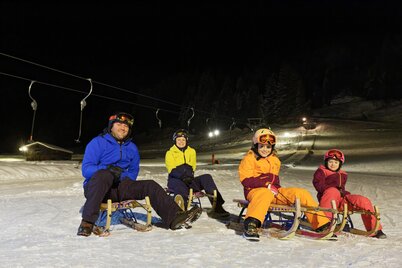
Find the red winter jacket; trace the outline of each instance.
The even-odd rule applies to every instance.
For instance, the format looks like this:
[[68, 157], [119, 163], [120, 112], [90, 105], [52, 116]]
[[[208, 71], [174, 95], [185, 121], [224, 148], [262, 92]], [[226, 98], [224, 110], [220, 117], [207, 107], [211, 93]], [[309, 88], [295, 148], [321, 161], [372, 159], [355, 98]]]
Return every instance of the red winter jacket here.
[[342, 170], [335, 172], [328, 169], [323, 165], [319, 165], [321, 166], [318, 168], [314, 174], [313, 183], [314, 186], [317, 191], [317, 197], [319, 201], [320, 201], [323, 194], [325, 190], [331, 187], [334, 187], [338, 189], [341, 193], [344, 196], [350, 193], [345, 190], [345, 186], [347, 181], [347, 177], [348, 177], [347, 173]]

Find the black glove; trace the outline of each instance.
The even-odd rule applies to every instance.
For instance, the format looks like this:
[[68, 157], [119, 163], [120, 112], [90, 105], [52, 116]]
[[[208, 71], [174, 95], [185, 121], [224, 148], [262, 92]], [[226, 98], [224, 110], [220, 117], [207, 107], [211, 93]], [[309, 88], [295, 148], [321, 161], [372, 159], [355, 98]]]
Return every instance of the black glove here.
[[194, 178], [192, 177], [185, 177], [181, 180], [189, 187], [190, 186]]
[[123, 172], [123, 169], [117, 166], [110, 165], [106, 168], [110, 171], [114, 178], [113, 183], [114, 186], [117, 186], [119, 184], [120, 180], [121, 173]]

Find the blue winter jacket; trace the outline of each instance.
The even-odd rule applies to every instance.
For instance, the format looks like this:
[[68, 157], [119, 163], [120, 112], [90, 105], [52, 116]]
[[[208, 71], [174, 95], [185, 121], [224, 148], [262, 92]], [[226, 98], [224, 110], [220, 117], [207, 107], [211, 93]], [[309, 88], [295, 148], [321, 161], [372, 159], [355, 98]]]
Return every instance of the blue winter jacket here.
[[139, 172], [139, 168], [140, 158], [137, 146], [129, 139], [120, 145], [111, 134], [107, 133], [107, 134], [97, 136], [90, 141], [86, 147], [82, 164], [82, 174], [85, 178], [83, 185], [85, 186], [88, 182], [98, 170], [105, 169], [110, 165], [120, 166], [123, 170], [120, 179], [127, 177], [132, 180], [136, 180]]

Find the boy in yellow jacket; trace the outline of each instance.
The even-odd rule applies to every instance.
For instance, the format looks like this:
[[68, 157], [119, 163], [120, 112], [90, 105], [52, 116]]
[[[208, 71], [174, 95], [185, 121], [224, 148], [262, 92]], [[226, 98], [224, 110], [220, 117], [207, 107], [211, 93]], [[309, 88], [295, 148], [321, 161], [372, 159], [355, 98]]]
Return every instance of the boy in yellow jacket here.
[[[240, 181], [244, 188], [244, 194], [249, 203], [244, 223], [245, 231], [243, 235], [247, 240], [259, 241], [258, 229], [264, 221], [266, 214], [271, 203], [276, 204], [292, 205], [298, 197], [302, 206], [318, 206], [318, 204], [307, 190], [300, 188], [287, 188], [281, 187], [280, 183], [279, 174], [281, 163], [279, 159], [274, 152], [274, 148], [276, 143], [276, 135], [269, 129], [263, 128], [256, 131], [253, 137], [253, 146], [247, 153], [239, 165], [239, 171]], [[308, 220], [312, 225], [313, 229], [317, 229], [329, 223], [329, 219], [321, 212], [311, 213], [306, 214]]]

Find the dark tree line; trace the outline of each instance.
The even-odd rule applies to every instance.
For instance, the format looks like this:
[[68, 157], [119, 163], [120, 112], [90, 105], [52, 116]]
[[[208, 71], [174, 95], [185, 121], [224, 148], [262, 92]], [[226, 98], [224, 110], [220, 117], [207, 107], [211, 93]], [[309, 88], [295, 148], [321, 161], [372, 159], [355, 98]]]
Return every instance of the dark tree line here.
[[[260, 58], [268, 62], [256, 61], [231, 68], [225, 69], [218, 66], [209, 66], [191, 71], [181, 71], [171, 75], [152, 87], [153, 93], [181, 104], [180, 115], [175, 117], [176, 124], [185, 127], [192, 111], [187, 107], [193, 107], [198, 111], [191, 124], [197, 129], [211, 126], [213, 122], [225, 121], [221, 125], [228, 127], [233, 116], [238, 122], [247, 122], [247, 118], [261, 117], [267, 124], [276, 123], [283, 123], [301, 114], [307, 114], [310, 110], [329, 105], [334, 96], [351, 95], [374, 100], [397, 99], [402, 97], [402, 35], [392, 33], [384, 33], [377, 35], [371, 35], [349, 36], [340, 38], [331, 36], [315, 43], [311, 40], [295, 42], [293, 47], [285, 49], [268, 51], [268, 56], [261, 54]], [[272, 61], [266, 60], [272, 55]]]

